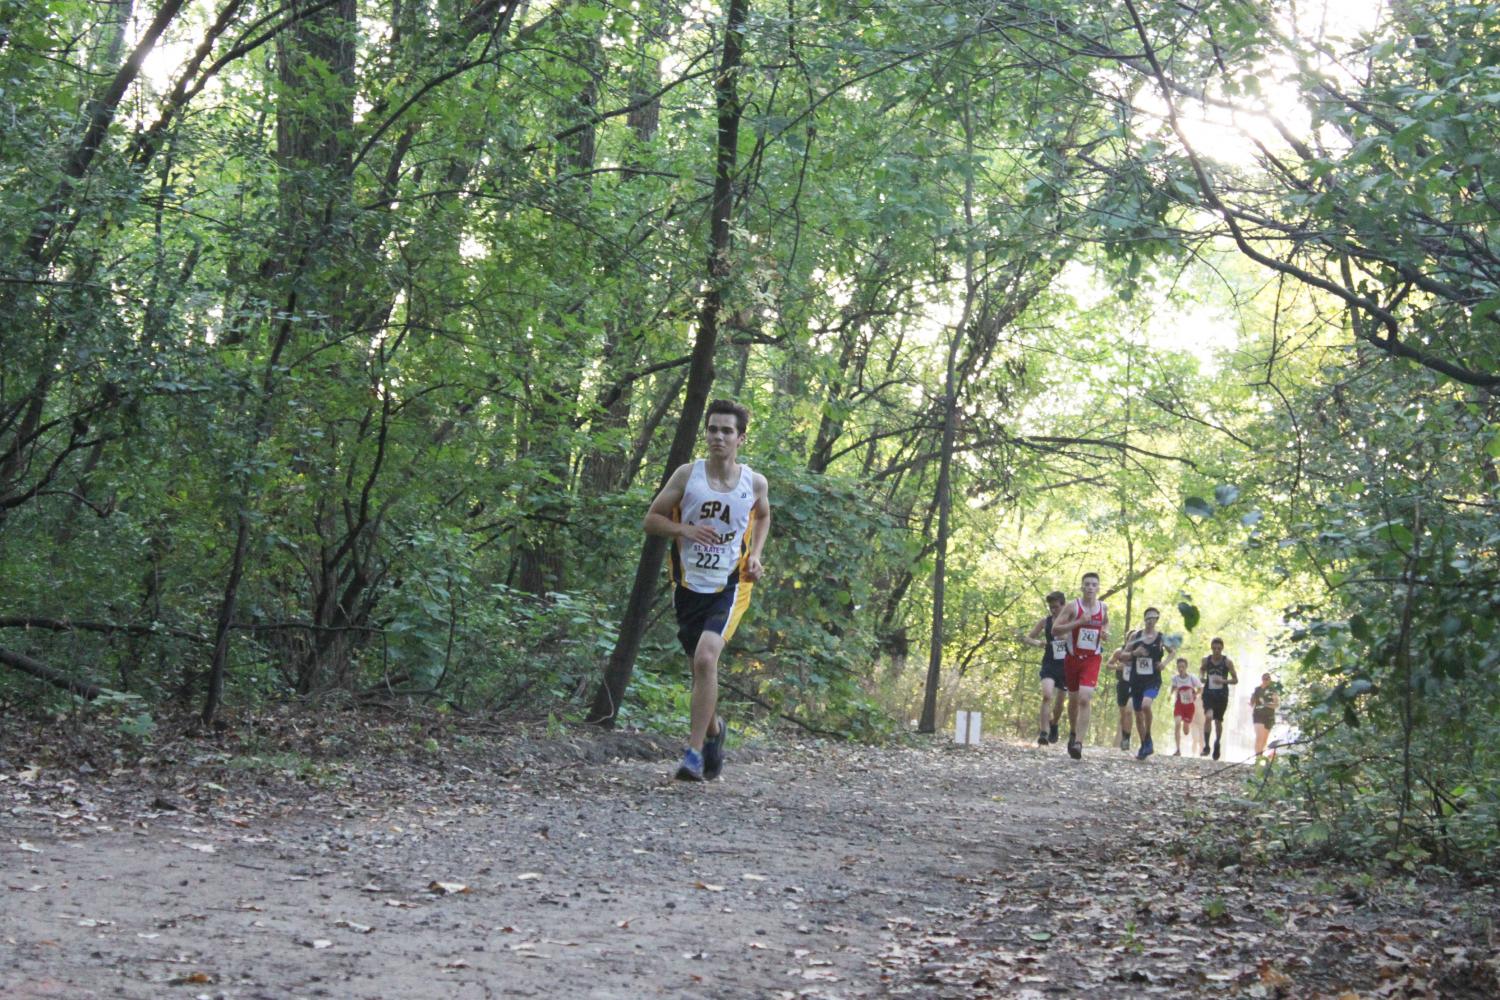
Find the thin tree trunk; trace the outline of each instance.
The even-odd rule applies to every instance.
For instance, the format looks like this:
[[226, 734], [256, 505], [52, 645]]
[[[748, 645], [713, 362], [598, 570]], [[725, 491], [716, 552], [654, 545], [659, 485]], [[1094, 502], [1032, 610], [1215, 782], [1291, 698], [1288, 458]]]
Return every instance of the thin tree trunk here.
[[919, 732], [933, 734], [936, 730], [936, 704], [940, 679], [944, 633], [943, 623], [945, 588], [946, 559], [951, 505], [951, 467], [956, 428], [956, 359], [962, 330], [954, 329], [949, 350], [945, 386], [945, 419], [937, 485], [938, 519], [933, 581], [933, 602], [930, 653]]
[[[713, 361], [725, 285], [729, 276], [730, 224], [741, 109], [737, 86], [749, 0], [728, 0], [724, 47], [715, 89], [718, 118], [715, 178], [708, 263], [710, 283], [702, 305], [682, 409], [661, 481], [664, 485], [672, 470], [689, 459], [698, 438], [698, 429], [714, 377]], [[612, 729], [632, 674], [668, 540], [647, 535], [615, 646], [590, 709], [588, 721]]]
[[249, 538], [249, 514], [243, 507], [237, 513], [236, 543], [216, 626], [215, 643], [209, 670], [206, 696], [200, 719], [205, 726], [212, 725], [221, 703], [227, 666], [230, 632], [237, 606], [238, 593], [246, 564]]
[[[974, 254], [971, 249], [965, 257], [965, 275], [966, 291], [962, 318], [953, 329], [949, 345], [945, 376], [943, 437], [940, 452], [937, 491], [938, 519], [933, 578], [933, 604], [929, 660], [919, 732], [928, 734], [936, 732], [936, 707], [941, 671], [944, 632], [943, 625], [946, 561], [951, 503], [951, 466], [956, 434], [958, 353], [960, 345], [972, 319], [978, 290]], [[973, 180], [973, 138], [972, 123], [965, 104], [960, 111], [964, 125], [968, 163], [966, 171], [963, 208], [966, 220], [972, 230]]]

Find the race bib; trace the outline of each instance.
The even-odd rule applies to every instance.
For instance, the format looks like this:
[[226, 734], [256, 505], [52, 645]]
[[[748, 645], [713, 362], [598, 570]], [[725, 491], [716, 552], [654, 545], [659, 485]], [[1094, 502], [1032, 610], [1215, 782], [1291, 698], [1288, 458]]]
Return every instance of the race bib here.
[[1179, 699], [1180, 703], [1185, 705], [1193, 703], [1194, 699], [1192, 688], [1189, 686], [1185, 687], [1179, 687]]
[[1077, 646], [1080, 650], [1093, 651], [1098, 651], [1100, 647], [1100, 630], [1096, 628], [1080, 628], [1078, 632]]
[[1135, 673], [1142, 676], [1154, 673], [1154, 661], [1148, 657], [1135, 658], [1134, 665]]
[[1208, 687], [1212, 690], [1217, 690], [1222, 689], [1225, 685], [1225, 679], [1219, 676], [1210, 674], [1208, 680]]
[[1066, 658], [1068, 650], [1066, 639], [1053, 639], [1051, 642], [1051, 654], [1053, 659], [1058, 660], [1062, 660]]

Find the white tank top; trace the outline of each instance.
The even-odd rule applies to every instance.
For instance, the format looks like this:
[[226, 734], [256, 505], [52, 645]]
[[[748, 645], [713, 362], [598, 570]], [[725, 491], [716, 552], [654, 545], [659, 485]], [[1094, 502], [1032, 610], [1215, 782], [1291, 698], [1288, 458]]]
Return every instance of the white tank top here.
[[718, 543], [710, 545], [679, 539], [673, 539], [671, 556], [672, 578], [679, 585], [698, 593], [717, 593], [739, 580], [739, 573], [746, 556], [755, 500], [753, 487], [754, 477], [749, 466], [741, 463], [739, 481], [727, 492], [718, 492], [708, 482], [704, 459], [694, 461], [678, 512], [680, 520], [687, 524], [710, 523], [718, 533]]

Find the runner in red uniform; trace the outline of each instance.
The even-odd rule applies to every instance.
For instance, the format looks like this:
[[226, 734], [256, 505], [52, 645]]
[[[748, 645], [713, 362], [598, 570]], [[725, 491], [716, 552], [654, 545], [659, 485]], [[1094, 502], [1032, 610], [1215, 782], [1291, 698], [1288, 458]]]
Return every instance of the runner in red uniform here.
[[1178, 657], [1176, 661], [1176, 673], [1171, 679], [1174, 707], [1174, 733], [1176, 748], [1173, 755], [1178, 757], [1181, 753], [1181, 742], [1184, 735], [1188, 736], [1190, 749], [1192, 745], [1191, 727], [1195, 715], [1198, 692], [1202, 685], [1198, 678], [1191, 676], [1188, 672], [1188, 660], [1184, 657]]
[[1087, 734], [1090, 718], [1090, 706], [1102, 662], [1102, 648], [1108, 637], [1108, 614], [1104, 603], [1098, 599], [1100, 580], [1097, 573], [1084, 573], [1081, 582], [1081, 597], [1063, 609], [1053, 622], [1053, 633], [1065, 635], [1068, 642], [1068, 652], [1064, 662], [1064, 677], [1068, 695], [1068, 713], [1070, 725], [1068, 752], [1075, 760], [1082, 757], [1082, 742], [1078, 734]]

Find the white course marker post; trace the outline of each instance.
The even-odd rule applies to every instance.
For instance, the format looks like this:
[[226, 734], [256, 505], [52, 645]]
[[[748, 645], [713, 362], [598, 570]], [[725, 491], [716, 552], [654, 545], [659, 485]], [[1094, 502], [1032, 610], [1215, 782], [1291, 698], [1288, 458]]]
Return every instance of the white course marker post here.
[[958, 710], [955, 716], [955, 742], [959, 744], [977, 745], [981, 742], [982, 728], [982, 712]]

